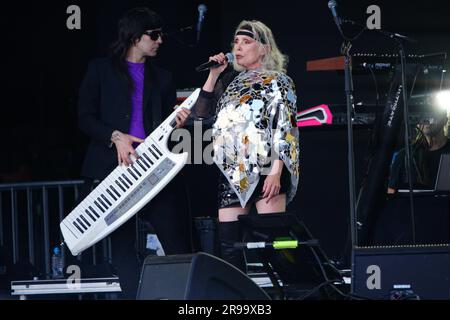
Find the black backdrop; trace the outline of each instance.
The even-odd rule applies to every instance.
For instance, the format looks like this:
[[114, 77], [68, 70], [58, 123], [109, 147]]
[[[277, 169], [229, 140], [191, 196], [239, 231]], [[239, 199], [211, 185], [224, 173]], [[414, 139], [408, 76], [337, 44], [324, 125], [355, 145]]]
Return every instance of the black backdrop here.
[[[243, 19], [260, 19], [271, 27], [282, 51], [290, 57], [289, 74], [296, 83], [300, 109], [319, 104], [341, 105], [345, 103], [342, 77], [335, 73], [306, 73], [306, 60], [338, 56], [341, 40], [325, 0], [305, 1], [280, 0], [276, 1], [198, 0], [175, 1], [165, 0], [149, 1], [63, 0], [58, 2], [42, 1], [26, 1], [4, 2], [0, 11], [2, 46], [1, 72], [2, 76], [0, 130], [3, 151], [0, 162], [0, 182], [9, 182], [78, 179], [87, 139], [78, 131], [76, 116], [77, 91], [88, 62], [91, 58], [104, 55], [110, 43], [115, 39], [117, 19], [125, 10], [135, 6], [149, 6], [165, 18], [167, 32], [196, 23], [198, 4], [205, 3], [208, 8], [200, 44], [192, 47], [194, 34], [188, 32], [166, 40], [160, 54], [159, 63], [174, 72], [178, 88], [191, 88], [200, 86], [206, 75], [193, 72], [194, 67], [218, 51], [228, 51], [232, 33], [238, 22]], [[321, 240], [326, 251], [332, 258], [339, 258], [347, 235], [348, 217], [346, 134], [345, 127], [301, 129], [301, 160], [302, 170], [299, 191], [291, 207], [302, 217], [315, 235]], [[418, 53], [448, 51], [450, 46], [450, 26], [446, 1], [347, 1], [338, 1], [340, 15], [365, 23], [368, 16], [365, 9], [373, 3], [381, 7], [382, 28], [420, 39], [419, 44], [409, 45], [408, 51]], [[190, 186], [193, 201], [194, 215], [214, 215], [215, 193], [206, 187], [203, 179], [202, 183], [192, 182]], [[395, 52], [394, 43], [376, 34], [366, 34], [354, 42], [354, 52]], [[371, 127], [362, 127], [355, 130], [355, 146], [358, 184], [364, 171], [364, 160], [371, 131]], [[355, 101], [374, 102], [373, 84], [367, 76], [355, 76]], [[70, 31], [66, 27], [66, 8], [73, 4], [80, 6], [82, 29]], [[214, 169], [191, 166], [187, 174], [191, 178]]]

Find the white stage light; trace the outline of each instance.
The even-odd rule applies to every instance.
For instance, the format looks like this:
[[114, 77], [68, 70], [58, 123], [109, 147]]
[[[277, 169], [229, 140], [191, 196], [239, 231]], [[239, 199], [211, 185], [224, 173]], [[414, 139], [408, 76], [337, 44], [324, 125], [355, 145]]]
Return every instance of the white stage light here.
[[435, 97], [436, 106], [449, 112], [450, 112], [450, 90], [444, 90], [439, 92], [438, 92]]

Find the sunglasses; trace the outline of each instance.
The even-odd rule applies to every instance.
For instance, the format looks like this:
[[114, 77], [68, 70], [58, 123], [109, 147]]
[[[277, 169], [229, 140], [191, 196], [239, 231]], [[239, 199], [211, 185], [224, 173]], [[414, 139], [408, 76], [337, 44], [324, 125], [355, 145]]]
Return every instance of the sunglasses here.
[[151, 40], [156, 41], [161, 37], [163, 36], [163, 34], [162, 30], [150, 30], [148, 31], [144, 31], [144, 35], [145, 34], [149, 36]]

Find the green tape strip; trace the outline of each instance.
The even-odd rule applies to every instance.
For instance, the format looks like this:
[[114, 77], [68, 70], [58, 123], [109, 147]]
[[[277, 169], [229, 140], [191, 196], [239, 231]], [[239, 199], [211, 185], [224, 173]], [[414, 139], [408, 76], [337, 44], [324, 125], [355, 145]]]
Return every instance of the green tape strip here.
[[273, 244], [273, 248], [276, 249], [294, 249], [298, 247], [298, 241], [296, 240], [285, 240], [283, 241], [274, 241]]

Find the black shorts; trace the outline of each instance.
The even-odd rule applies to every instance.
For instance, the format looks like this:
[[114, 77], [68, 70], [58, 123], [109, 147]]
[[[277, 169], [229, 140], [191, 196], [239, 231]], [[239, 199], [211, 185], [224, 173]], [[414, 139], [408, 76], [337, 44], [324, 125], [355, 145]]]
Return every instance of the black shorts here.
[[[239, 199], [228, 181], [221, 171], [219, 176], [218, 193], [218, 209], [228, 208], [241, 207]], [[262, 191], [266, 175], [260, 177], [258, 184], [250, 198], [247, 204], [252, 204], [257, 202], [262, 199]], [[285, 194], [290, 186], [290, 174], [288, 170], [284, 168], [281, 175], [280, 184], [280, 190], [279, 194]]]

